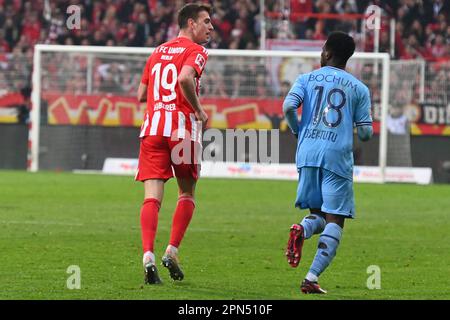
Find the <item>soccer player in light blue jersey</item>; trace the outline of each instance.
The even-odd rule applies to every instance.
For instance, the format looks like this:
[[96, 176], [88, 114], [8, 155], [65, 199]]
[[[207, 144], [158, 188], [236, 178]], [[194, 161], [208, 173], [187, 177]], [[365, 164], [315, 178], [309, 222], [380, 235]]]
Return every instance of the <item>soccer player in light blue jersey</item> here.
[[[299, 76], [284, 100], [283, 110], [290, 129], [298, 138], [296, 161], [299, 177], [297, 195], [295, 206], [301, 209], [309, 209], [310, 213], [298, 224], [292, 225], [286, 253], [289, 264], [293, 267], [297, 267], [301, 258], [303, 242], [316, 234], [320, 234], [317, 252], [308, 273], [302, 282], [300, 290], [304, 293], [327, 293], [318, 285], [318, 278], [331, 262], [341, 241], [345, 218], [355, 218], [352, 178], [353, 174], [353, 133], [356, 126], [359, 139], [363, 141], [369, 140], [373, 133], [372, 126], [370, 94], [368, 88], [351, 74], [345, 71], [347, 61], [354, 53], [355, 43], [352, 37], [342, 32], [333, 32], [328, 37], [321, 54], [321, 68]], [[300, 123], [297, 117], [297, 109], [302, 104], [302, 114]]]

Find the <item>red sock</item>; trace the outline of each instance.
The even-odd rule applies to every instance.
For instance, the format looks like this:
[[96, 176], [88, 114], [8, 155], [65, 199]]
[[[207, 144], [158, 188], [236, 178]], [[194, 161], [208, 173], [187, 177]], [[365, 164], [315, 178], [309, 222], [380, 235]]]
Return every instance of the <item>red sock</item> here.
[[186, 230], [191, 220], [194, 210], [195, 206], [195, 202], [193, 198], [188, 196], [183, 196], [178, 199], [177, 206], [173, 218], [171, 234], [169, 244], [173, 246], [178, 248], [184, 236]]
[[158, 214], [160, 207], [160, 203], [157, 199], [149, 198], [144, 200], [141, 210], [141, 223], [142, 241], [143, 249], [144, 253], [148, 251], [154, 252], [154, 241], [157, 229], [158, 221]]

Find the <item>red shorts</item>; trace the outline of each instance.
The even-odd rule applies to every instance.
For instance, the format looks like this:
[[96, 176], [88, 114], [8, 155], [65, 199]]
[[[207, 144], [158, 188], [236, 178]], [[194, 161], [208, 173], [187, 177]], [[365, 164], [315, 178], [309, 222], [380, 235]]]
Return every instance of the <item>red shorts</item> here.
[[167, 180], [171, 178], [175, 175], [178, 178], [191, 178], [195, 180], [199, 179], [200, 167], [200, 163], [197, 156], [201, 155], [201, 147], [200, 143], [187, 140], [181, 140], [171, 141], [171, 137], [155, 136], [146, 136], [141, 139], [138, 169], [135, 180], [140, 181], [144, 181], [150, 179], [158, 179]]

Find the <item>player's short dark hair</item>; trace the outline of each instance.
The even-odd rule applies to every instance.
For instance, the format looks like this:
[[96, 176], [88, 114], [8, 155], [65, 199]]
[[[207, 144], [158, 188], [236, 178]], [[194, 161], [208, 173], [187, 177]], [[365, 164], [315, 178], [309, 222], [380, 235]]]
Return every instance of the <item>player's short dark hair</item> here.
[[178, 15], [178, 24], [181, 30], [187, 26], [188, 19], [192, 19], [195, 20], [197, 19], [200, 12], [205, 11], [209, 14], [211, 14], [211, 6], [207, 4], [190, 3], [185, 5], [179, 10]]
[[354, 40], [351, 36], [344, 32], [338, 31], [334, 31], [329, 34], [325, 45], [325, 49], [331, 52], [337, 61], [343, 64], [345, 64], [348, 60], [353, 54], [355, 50], [355, 44]]

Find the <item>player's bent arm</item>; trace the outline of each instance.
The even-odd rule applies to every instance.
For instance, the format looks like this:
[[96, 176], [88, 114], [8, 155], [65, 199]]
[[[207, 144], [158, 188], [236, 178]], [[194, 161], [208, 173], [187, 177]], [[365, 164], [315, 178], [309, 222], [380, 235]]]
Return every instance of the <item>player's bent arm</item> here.
[[357, 132], [358, 136], [361, 141], [367, 141], [371, 139], [373, 135], [373, 129], [371, 125], [365, 125], [363, 126], [358, 126], [357, 128]]
[[285, 116], [288, 125], [291, 130], [293, 134], [298, 134], [298, 124], [297, 109], [301, 101], [299, 100], [295, 97], [288, 94], [288, 95], [285, 99], [283, 105], [283, 112]]
[[137, 98], [139, 102], [146, 102], [147, 100], [147, 88], [148, 86], [142, 83], [141, 82], [138, 88]]
[[178, 82], [185, 98], [186, 98], [193, 108], [196, 114], [196, 117], [205, 124], [208, 118], [206, 114], [202, 108], [198, 97], [196, 91], [195, 78], [197, 74], [194, 68], [190, 66], [183, 66], [180, 73], [178, 77]]

